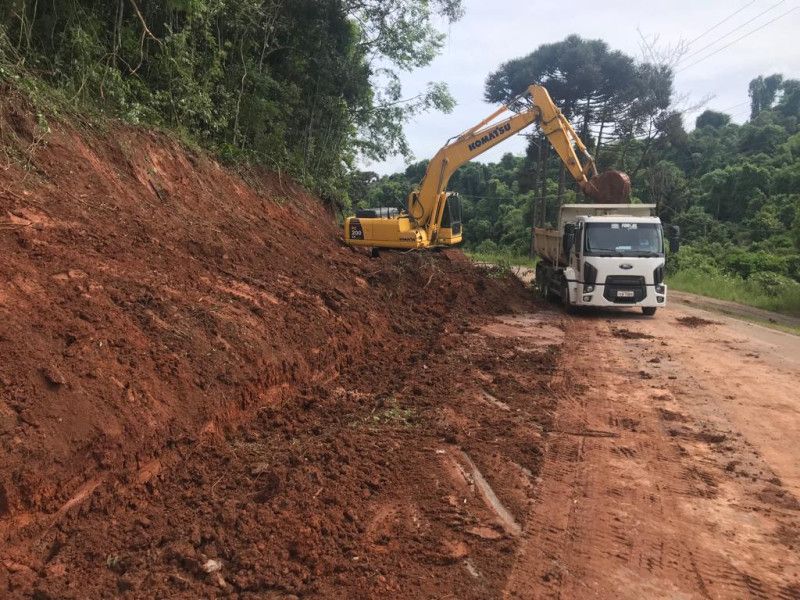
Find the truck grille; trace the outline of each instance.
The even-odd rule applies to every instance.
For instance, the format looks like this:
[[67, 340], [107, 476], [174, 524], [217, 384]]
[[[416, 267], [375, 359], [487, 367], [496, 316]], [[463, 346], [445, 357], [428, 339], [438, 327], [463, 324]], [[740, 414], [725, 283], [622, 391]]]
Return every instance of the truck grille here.
[[[622, 304], [632, 304], [643, 301], [646, 296], [645, 278], [640, 276], [607, 276], [603, 294], [605, 299], [611, 302]], [[633, 296], [620, 296], [619, 291], [628, 292], [633, 292]]]

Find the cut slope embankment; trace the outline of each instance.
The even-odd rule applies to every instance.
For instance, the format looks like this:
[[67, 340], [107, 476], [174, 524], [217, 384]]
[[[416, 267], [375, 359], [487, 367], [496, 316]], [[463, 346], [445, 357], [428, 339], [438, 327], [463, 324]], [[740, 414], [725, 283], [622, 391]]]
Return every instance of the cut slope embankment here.
[[511, 278], [489, 278], [473, 269], [458, 251], [436, 255], [394, 254], [375, 262], [341, 244], [338, 228], [322, 204], [293, 182], [267, 173], [248, 182], [204, 154], [189, 150], [164, 134], [115, 125], [102, 130], [56, 123], [42, 136], [25, 101], [8, 92], [0, 107], [0, 135], [4, 151], [0, 173], [0, 524], [0, 587], [27, 573], [26, 554], [59, 518], [80, 504], [97, 490], [146, 482], [176, 453], [207, 436], [216, 436], [291, 397], [314, 397], [314, 389], [329, 387], [343, 374], [389, 382], [388, 373], [429, 349], [442, 331], [465, 326], [467, 314], [498, 314], [525, 300], [522, 287]]

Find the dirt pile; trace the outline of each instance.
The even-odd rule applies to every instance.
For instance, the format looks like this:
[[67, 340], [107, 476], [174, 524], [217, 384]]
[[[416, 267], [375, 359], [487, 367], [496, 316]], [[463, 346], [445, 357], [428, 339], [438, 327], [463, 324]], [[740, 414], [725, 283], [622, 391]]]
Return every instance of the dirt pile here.
[[710, 320], [695, 316], [685, 316], [676, 318], [676, 323], [685, 327], [693, 328], [709, 326], [710, 325], [719, 325], [720, 322]]
[[638, 331], [634, 331], [621, 327], [615, 327], [617, 326], [611, 328], [611, 335], [618, 338], [635, 340], [633, 339], [653, 339], [654, 336]]
[[[406, 512], [366, 531], [357, 507], [385, 487], [405, 495], [404, 470], [420, 472], [419, 456], [399, 451], [429, 407], [425, 439], [458, 441], [461, 429], [443, 421], [438, 407], [443, 397], [455, 402], [453, 377], [471, 363], [439, 365], [431, 355], [470, 329], [470, 318], [506, 312], [530, 300], [512, 276], [488, 277], [475, 270], [460, 253], [386, 255], [376, 262], [343, 246], [331, 215], [298, 185], [270, 174], [246, 180], [162, 134], [115, 126], [102, 132], [52, 123], [46, 134], [21, 100], [8, 93], [0, 109], [0, 136], [5, 151], [0, 178], [0, 452], [0, 591], [44, 597], [84, 597], [139, 589], [194, 595], [208, 589], [290, 593], [325, 589], [319, 578], [364, 591], [369, 575], [345, 549], [359, 548], [365, 535], [379, 545], [396, 519], [420, 520]], [[456, 560], [463, 548], [456, 542], [427, 553], [432, 562]], [[226, 583], [233, 554], [241, 574]], [[510, 451], [536, 458], [536, 444]], [[397, 585], [388, 574], [381, 583], [386, 591]], [[222, 557], [227, 572], [208, 561]], [[551, 363], [533, 356], [529, 366]]]

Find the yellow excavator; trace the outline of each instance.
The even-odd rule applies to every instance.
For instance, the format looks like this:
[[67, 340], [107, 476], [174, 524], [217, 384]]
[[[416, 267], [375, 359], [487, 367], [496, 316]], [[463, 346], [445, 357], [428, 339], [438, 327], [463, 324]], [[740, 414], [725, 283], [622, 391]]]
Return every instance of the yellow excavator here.
[[346, 244], [373, 248], [373, 253], [382, 248], [393, 249], [420, 249], [452, 246], [462, 241], [461, 204], [457, 194], [445, 191], [449, 180], [455, 171], [464, 164], [536, 122], [584, 193], [599, 203], [624, 203], [631, 192], [628, 176], [615, 170], [598, 175], [595, 162], [571, 125], [554, 103], [546, 89], [538, 85], [531, 85], [526, 92], [502, 107], [473, 127], [448, 141], [431, 160], [420, 186], [409, 195], [405, 212], [394, 208], [374, 208], [358, 210], [356, 215], [346, 218], [344, 224], [344, 235]]

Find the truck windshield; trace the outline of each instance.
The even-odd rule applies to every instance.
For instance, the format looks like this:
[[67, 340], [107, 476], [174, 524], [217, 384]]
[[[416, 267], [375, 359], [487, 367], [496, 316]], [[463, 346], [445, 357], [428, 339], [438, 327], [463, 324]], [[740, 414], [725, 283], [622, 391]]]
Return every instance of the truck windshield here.
[[663, 255], [663, 249], [662, 230], [660, 224], [654, 223], [609, 222], [605, 223], [586, 223], [585, 250], [586, 255], [603, 256], [639, 256], [643, 257]]

